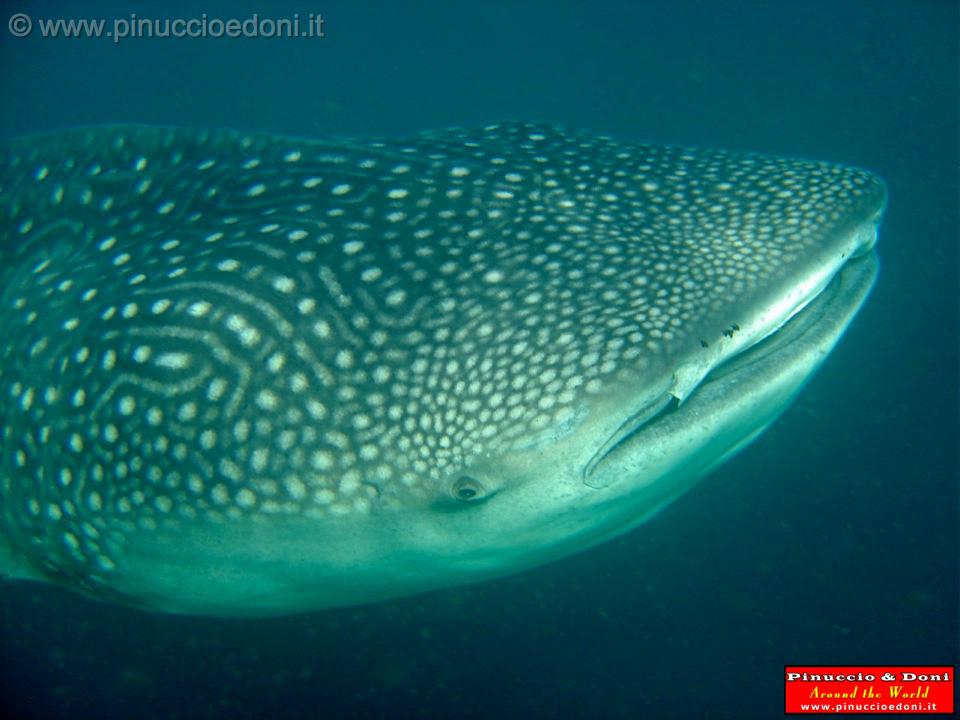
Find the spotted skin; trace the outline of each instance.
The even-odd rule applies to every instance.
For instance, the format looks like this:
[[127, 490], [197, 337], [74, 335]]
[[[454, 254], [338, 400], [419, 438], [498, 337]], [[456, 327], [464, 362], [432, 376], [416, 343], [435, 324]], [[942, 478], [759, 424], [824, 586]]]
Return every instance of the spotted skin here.
[[539, 125], [501, 124], [474, 130], [425, 133], [406, 141], [327, 142], [231, 132], [115, 127], [74, 130], [8, 141], [0, 147], [0, 327], [7, 341], [0, 347], [0, 488], [3, 535], [33, 573], [106, 597], [127, 564], [129, 543], [195, 528], [282, 527], [284, 522], [334, 523], [449, 497], [451, 483], [476, 462], [530, 446], [576, 427], [595, 399], [654, 377], [667, 377], [679, 359], [725, 347], [753, 308], [768, 306], [785, 282], [819, 261], [825, 242], [879, 203], [883, 185], [867, 172], [840, 166], [714, 151], [634, 144]]

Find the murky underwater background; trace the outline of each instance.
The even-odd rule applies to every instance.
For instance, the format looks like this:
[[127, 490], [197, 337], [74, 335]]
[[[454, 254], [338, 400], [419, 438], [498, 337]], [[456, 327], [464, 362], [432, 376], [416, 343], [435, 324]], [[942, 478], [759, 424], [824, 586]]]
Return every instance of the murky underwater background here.
[[[789, 411], [758, 441], [643, 528], [588, 552], [499, 581], [376, 605], [270, 620], [242, 621], [160, 616], [91, 602], [54, 588], [26, 585], [0, 587], [0, 701], [10, 717], [41, 718], [438, 718], [768, 718], [782, 715], [784, 663], [950, 663], [958, 657], [957, 487], [958, 4], [945, 0], [816, 0], [732, 2], [395, 2], [320, 0], [310, 3], [235, 3], [27, 2], [0, 3], [0, 136], [86, 124], [130, 122], [242, 128], [311, 136], [381, 134], [400, 136], [424, 129], [516, 118], [557, 122], [629, 139], [734, 148], [851, 163], [876, 171], [889, 183], [890, 202], [880, 241], [881, 277], [870, 300], [829, 361]], [[6, 20], [18, 11], [36, 18], [234, 17], [324, 14], [325, 39], [61, 39], [11, 36]]]

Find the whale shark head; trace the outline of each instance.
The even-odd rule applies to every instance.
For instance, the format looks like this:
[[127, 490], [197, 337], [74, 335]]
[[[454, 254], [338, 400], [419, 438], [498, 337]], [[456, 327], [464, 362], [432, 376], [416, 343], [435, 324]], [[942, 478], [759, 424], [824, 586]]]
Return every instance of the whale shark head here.
[[843, 166], [720, 151], [634, 144], [540, 125], [502, 124], [476, 129], [426, 133], [406, 141], [321, 141], [217, 131], [124, 127], [82, 129], [8, 141], [0, 147], [0, 327], [6, 340], [0, 348], [0, 569], [10, 576], [54, 581], [96, 597], [163, 611], [219, 615], [280, 614], [365, 602], [488, 578], [548, 561], [615, 536], [644, 521], [761, 432], [785, 408], [838, 340], [874, 283], [876, 231], [885, 202], [885, 186], [870, 173]]

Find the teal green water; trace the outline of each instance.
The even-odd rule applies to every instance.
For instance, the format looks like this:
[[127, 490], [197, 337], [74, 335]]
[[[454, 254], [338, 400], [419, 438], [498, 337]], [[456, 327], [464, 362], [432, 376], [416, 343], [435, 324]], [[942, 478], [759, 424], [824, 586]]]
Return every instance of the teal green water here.
[[[647, 525], [603, 547], [504, 580], [376, 605], [255, 622], [168, 617], [96, 604], [51, 588], [7, 585], [0, 593], [0, 674], [3, 702], [19, 717], [289, 717], [767, 718], [782, 713], [784, 663], [945, 663], [957, 658], [957, 233], [957, 6], [947, 1], [797, 2], [719, 6], [693, 3], [320, 3], [318, 7], [209, 3], [208, 17], [324, 12], [326, 38], [95, 40], [11, 36], [8, 4], [0, 21], [0, 134], [7, 136], [76, 125], [126, 122], [238, 128], [302, 135], [404, 135], [430, 128], [507, 119], [546, 121], [637, 140], [738, 149], [850, 163], [884, 177], [891, 196], [880, 239], [881, 276], [871, 298], [829, 361], [792, 407], [760, 440]], [[102, 18], [175, 17], [177, 11], [110, 1], [96, 8]], [[90, 16], [82, 3], [50, 2], [41, 9], [46, 18]]]

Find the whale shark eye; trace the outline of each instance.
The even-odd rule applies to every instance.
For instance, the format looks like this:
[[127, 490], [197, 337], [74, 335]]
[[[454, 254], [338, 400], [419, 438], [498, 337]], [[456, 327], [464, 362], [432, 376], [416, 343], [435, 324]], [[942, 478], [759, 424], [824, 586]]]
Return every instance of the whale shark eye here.
[[485, 491], [483, 487], [478, 481], [471, 477], [467, 476], [461, 476], [454, 481], [452, 488], [452, 494], [456, 499], [467, 502], [474, 501], [481, 499], [486, 495]]

